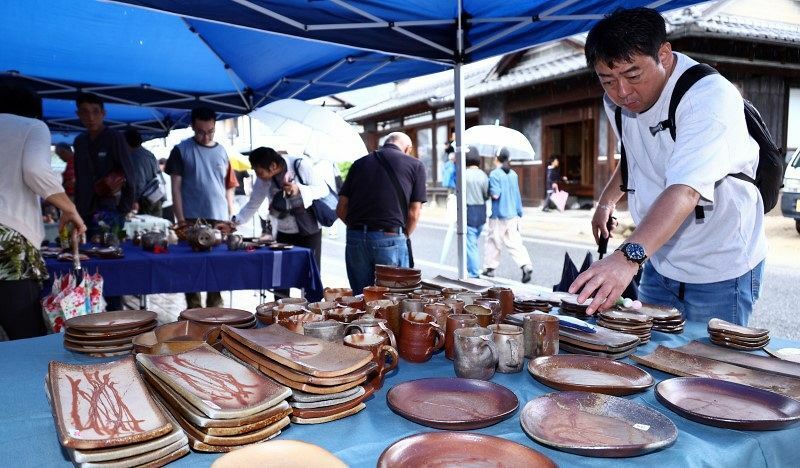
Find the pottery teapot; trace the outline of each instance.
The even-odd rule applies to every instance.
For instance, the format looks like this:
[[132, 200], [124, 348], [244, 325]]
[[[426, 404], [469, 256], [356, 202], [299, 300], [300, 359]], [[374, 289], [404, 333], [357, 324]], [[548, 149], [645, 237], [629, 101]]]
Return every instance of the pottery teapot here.
[[206, 224], [201, 224], [199, 223], [186, 229], [186, 239], [194, 251], [207, 251], [222, 243], [222, 232]]
[[153, 230], [144, 233], [141, 236], [140, 242], [143, 250], [152, 252], [158, 249], [167, 250], [167, 235], [162, 232]]

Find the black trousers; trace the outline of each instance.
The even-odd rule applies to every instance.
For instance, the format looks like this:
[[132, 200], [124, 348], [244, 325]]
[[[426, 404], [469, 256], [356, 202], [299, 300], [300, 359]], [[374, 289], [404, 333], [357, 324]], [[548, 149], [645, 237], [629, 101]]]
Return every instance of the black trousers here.
[[[321, 230], [316, 233], [311, 235], [293, 234], [289, 234], [278, 231], [276, 241], [282, 243], [290, 244], [311, 249], [317, 266], [320, 271], [321, 263]], [[274, 291], [276, 295], [284, 297], [289, 297], [289, 289], [275, 289]]]
[[17, 280], [15, 281], [0, 281], [0, 295], [3, 299], [3, 306], [0, 310], [0, 323], [10, 340], [20, 339], [46, 335], [47, 331], [42, 313], [41, 302], [41, 284], [35, 280]]

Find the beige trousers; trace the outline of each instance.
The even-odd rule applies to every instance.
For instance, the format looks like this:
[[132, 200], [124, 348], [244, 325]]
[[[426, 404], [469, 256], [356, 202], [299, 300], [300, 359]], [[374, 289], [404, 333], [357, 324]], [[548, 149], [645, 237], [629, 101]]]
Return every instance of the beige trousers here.
[[519, 230], [520, 217], [516, 217], [509, 219], [494, 219], [490, 218], [487, 223], [487, 235], [485, 247], [485, 255], [484, 264], [486, 268], [495, 269], [499, 266], [501, 253], [504, 246], [518, 267], [522, 267], [526, 265], [531, 265], [531, 260], [529, 255], [523, 244], [521, 234]]

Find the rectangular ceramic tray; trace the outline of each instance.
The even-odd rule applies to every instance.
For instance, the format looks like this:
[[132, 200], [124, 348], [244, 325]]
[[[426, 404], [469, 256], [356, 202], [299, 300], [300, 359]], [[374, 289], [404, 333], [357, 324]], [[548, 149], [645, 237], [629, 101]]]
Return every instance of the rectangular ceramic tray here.
[[83, 365], [74, 365], [53, 361], [49, 363], [48, 383], [52, 398], [52, 406], [60, 441], [64, 447], [80, 449], [98, 449], [140, 443], [163, 436], [173, 430], [173, 426], [149, 394], [136, 368], [133, 357], [127, 357], [110, 363]]
[[688, 344], [674, 349], [682, 352], [696, 356], [700, 356], [749, 368], [797, 378], [800, 378], [800, 363], [796, 363], [750, 353], [746, 352], [737, 351], [716, 346], [711, 346], [697, 341], [693, 341]]
[[600, 351], [613, 352], [619, 349], [623, 349], [635, 344], [638, 340], [637, 336], [614, 331], [604, 327], [599, 326], [595, 326], [595, 333], [589, 333], [564, 327], [559, 327], [559, 336], [577, 343], [581, 343], [584, 348]]

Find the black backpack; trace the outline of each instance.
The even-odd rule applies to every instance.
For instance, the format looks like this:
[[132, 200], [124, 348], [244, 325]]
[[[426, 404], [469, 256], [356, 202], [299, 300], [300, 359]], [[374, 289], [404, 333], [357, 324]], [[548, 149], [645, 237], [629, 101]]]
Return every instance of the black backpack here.
[[[778, 202], [780, 189], [783, 185], [784, 168], [782, 151], [777, 147], [758, 110], [745, 98], [744, 103], [745, 119], [749, 134], [759, 145], [759, 157], [755, 180], [744, 173], [729, 174], [729, 176], [752, 183], [757, 187], [762, 196], [765, 214], [774, 208]], [[718, 73], [714, 68], [706, 64], [697, 64], [688, 69], [678, 78], [670, 100], [668, 119], [649, 129], [653, 135], [660, 131], [668, 129], [673, 140], [676, 138], [675, 115], [677, 107], [684, 94], [698, 81], [705, 76]], [[622, 141], [621, 108], [617, 107], [615, 114], [615, 120], [621, 144], [621, 169], [622, 183], [620, 187], [623, 192], [629, 192], [628, 185], [628, 176], [626, 154]], [[696, 208], [696, 217], [701, 220], [704, 216], [701, 206]]]

